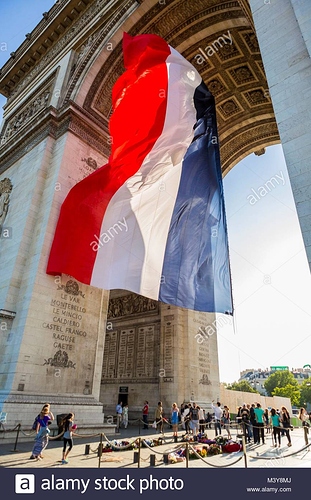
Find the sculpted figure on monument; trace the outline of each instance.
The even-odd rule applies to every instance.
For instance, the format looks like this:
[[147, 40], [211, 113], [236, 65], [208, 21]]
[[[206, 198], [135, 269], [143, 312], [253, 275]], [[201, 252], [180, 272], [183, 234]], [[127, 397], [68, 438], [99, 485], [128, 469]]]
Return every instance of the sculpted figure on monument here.
[[0, 182], [0, 229], [3, 224], [7, 214], [9, 206], [10, 198], [10, 194], [12, 190], [12, 184], [10, 180], [11, 179], [6, 178], [1, 181]]

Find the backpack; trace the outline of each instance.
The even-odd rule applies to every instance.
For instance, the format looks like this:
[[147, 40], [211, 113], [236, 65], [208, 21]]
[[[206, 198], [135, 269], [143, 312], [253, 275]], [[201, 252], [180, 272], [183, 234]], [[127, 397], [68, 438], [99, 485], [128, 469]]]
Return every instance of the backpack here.
[[32, 426], [32, 430], [36, 430], [37, 426], [40, 416], [38, 413], [37, 417], [36, 417], [34, 422]]
[[191, 411], [191, 419], [194, 420], [198, 420], [199, 418], [199, 416], [197, 408], [193, 408], [189, 411]]

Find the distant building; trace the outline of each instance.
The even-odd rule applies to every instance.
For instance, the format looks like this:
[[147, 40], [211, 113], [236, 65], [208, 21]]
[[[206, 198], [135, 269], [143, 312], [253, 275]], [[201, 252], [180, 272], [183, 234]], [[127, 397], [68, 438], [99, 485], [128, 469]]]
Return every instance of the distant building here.
[[306, 365], [302, 368], [293, 368], [290, 370], [288, 366], [270, 366], [270, 368], [262, 369], [247, 369], [240, 372], [240, 376], [239, 381], [248, 381], [252, 387], [256, 390], [261, 394], [266, 396], [267, 392], [265, 389], [264, 384], [269, 376], [277, 371], [282, 370], [282, 371], [289, 370], [293, 374], [299, 385], [303, 384], [303, 381], [311, 377], [311, 365]]

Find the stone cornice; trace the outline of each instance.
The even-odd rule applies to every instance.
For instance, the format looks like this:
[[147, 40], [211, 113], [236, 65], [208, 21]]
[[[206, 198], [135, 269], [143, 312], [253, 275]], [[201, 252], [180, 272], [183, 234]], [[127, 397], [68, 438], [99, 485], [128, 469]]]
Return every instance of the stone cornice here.
[[93, 116], [91, 120], [87, 112], [71, 101], [67, 107], [59, 111], [51, 106], [40, 111], [36, 118], [36, 124], [31, 121], [25, 126], [22, 135], [18, 134], [7, 141], [0, 150], [0, 175], [29, 151], [47, 137], [50, 136], [56, 139], [68, 131], [70, 131], [104, 156], [109, 157], [110, 149], [108, 138], [108, 130], [94, 122]]
[[110, 17], [115, 16], [116, 12], [126, 4], [139, 6], [138, 0], [111, 0], [107, 2], [103, 0], [60, 0], [47, 14], [46, 19], [42, 20], [30, 34], [28, 39], [18, 48], [1, 70], [0, 79], [0, 92], [10, 101], [26, 87], [38, 75], [51, 64], [55, 64], [65, 51], [67, 53], [72, 48], [81, 43], [90, 32], [94, 32], [98, 27], [109, 21]]
[[67, 31], [74, 21], [87, 7], [91, 0], [78, 1], [66, 0], [60, 0], [54, 4], [52, 8], [47, 12], [40, 23], [29, 33], [25, 40], [16, 51], [11, 53], [11, 57], [1, 69], [0, 86], [0, 92], [8, 98], [12, 90], [24, 77], [42, 59], [44, 55], [49, 53], [50, 49], [56, 45], [63, 34]]

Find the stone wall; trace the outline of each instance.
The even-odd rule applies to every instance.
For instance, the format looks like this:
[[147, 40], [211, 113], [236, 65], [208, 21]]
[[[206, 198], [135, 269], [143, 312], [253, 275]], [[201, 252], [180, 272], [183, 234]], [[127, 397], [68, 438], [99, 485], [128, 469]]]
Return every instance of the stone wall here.
[[230, 414], [236, 414], [238, 407], [244, 404], [260, 403], [263, 409], [271, 407], [272, 408], [279, 409], [284, 405], [289, 411], [291, 415], [292, 411], [292, 407], [291, 402], [289, 398], [275, 396], [271, 397], [265, 396], [261, 396], [260, 394], [244, 392], [240, 391], [233, 391], [226, 389], [221, 383], [220, 388], [220, 396], [219, 400], [222, 406], [225, 404], [230, 408]]

